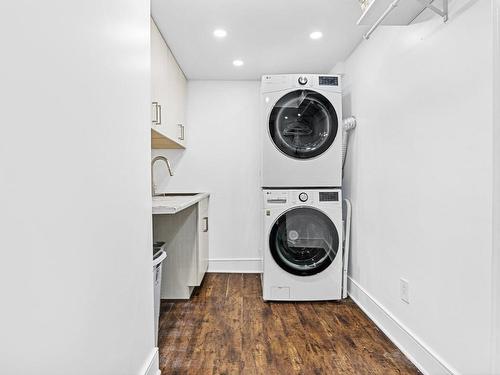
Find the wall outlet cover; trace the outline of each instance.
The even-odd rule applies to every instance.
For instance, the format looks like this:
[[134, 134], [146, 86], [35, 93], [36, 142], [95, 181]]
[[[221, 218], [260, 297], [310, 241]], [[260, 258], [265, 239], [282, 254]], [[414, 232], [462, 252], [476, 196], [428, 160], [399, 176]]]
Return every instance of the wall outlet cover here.
[[409, 284], [408, 280], [401, 278], [400, 281], [400, 296], [401, 300], [409, 304], [410, 303], [409, 296]]

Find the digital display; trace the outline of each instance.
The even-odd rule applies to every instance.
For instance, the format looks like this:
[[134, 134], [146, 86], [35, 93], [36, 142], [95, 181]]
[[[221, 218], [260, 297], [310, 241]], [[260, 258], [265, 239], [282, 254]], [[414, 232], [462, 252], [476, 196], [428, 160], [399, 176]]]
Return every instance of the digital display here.
[[319, 85], [328, 86], [338, 86], [338, 77], [326, 76], [320, 76], [319, 79]]
[[319, 201], [321, 202], [325, 202], [331, 201], [336, 202], [334, 201], [339, 201], [339, 197], [338, 192], [319, 192]]

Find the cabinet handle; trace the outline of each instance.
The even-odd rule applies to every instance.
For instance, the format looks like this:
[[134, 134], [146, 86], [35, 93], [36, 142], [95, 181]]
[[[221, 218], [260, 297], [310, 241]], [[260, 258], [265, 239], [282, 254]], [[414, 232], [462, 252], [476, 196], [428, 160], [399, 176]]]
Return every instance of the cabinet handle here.
[[152, 121], [152, 123], [157, 124], [158, 122], [158, 102], [152, 102], [153, 107], [153, 111], [154, 115]]
[[157, 104], [157, 109], [158, 113], [157, 118], [157, 123], [155, 124], [160, 125], [161, 125], [162, 117], [162, 109], [161, 105]]
[[208, 232], [209, 228], [208, 217], [203, 217], [204, 225], [203, 233], [204, 232]]
[[182, 124], [178, 124], [178, 127], [179, 125], [181, 131], [181, 135], [177, 138], [180, 140], [184, 140], [185, 136], [184, 126]]

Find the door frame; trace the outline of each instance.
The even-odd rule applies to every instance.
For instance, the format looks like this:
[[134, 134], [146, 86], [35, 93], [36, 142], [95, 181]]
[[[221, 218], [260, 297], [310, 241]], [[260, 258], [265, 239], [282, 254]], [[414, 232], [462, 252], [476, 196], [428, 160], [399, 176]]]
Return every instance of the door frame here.
[[492, 275], [492, 341], [491, 364], [492, 374], [500, 374], [500, 0], [492, 0], [493, 34], [493, 130], [493, 210], [492, 214], [493, 218]]

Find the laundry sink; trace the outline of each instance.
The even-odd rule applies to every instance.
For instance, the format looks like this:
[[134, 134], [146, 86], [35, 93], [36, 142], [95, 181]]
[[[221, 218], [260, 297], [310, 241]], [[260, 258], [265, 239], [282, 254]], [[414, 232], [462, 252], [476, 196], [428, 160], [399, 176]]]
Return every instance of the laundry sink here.
[[174, 214], [186, 208], [196, 204], [205, 198], [209, 197], [208, 193], [187, 193], [158, 193], [153, 196], [152, 200], [152, 204], [153, 214]]

